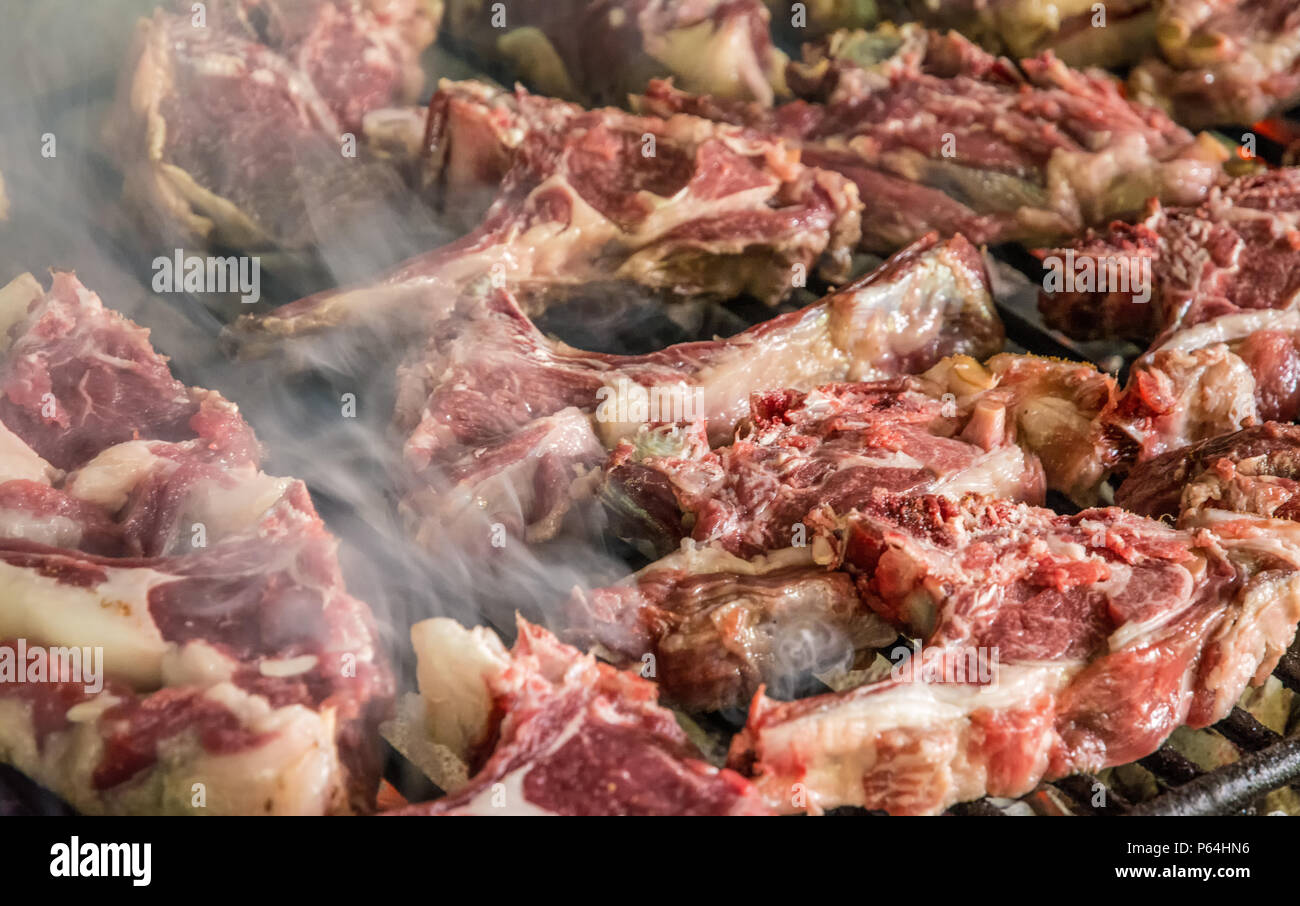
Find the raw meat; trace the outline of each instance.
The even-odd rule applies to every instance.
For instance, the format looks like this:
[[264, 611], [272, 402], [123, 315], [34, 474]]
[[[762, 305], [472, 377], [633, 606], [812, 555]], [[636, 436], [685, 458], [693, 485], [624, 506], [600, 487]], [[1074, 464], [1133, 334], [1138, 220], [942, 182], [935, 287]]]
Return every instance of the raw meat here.
[[822, 44], [806, 46], [804, 63], [790, 66], [789, 84], [801, 100], [773, 108], [690, 95], [662, 82], [653, 82], [637, 108], [658, 115], [683, 112], [740, 124], [782, 137], [802, 149], [804, 164], [838, 171], [856, 182], [864, 205], [863, 246], [869, 250], [892, 250], [935, 228], [946, 236], [961, 233], [976, 244], [1012, 241], [1039, 244], [1076, 235], [1086, 227], [1140, 213], [1149, 197], [1177, 204], [1196, 204], [1218, 180], [1227, 151], [1207, 135], [1195, 137], [1156, 110], [1125, 100], [1116, 81], [1101, 71], [1073, 71], [1049, 54], [1014, 63], [985, 53], [953, 32], [943, 36], [912, 25], [869, 32], [839, 32]]
[[1003, 353], [982, 366], [968, 357], [949, 358], [918, 377], [854, 384], [829, 384], [808, 392], [781, 390], [754, 394], [750, 415], [730, 445], [712, 450], [693, 433], [657, 434], [624, 442], [611, 455], [601, 493], [619, 535], [661, 556], [687, 536], [743, 556], [786, 547], [808, 536], [805, 516], [820, 505], [842, 513], [864, 504], [875, 490], [960, 496], [971, 492], [1041, 503], [1047, 486], [1089, 501], [1105, 475], [1093, 452], [1100, 415], [1113, 405], [1114, 381], [1089, 366]]
[[1128, 82], [1135, 98], [1170, 110], [1175, 119], [1193, 128], [1234, 123], [1248, 125], [1284, 110], [1300, 101], [1300, 10], [1292, 0], [1164, 0], [1156, 5], [1158, 13], [1156, 31], [1159, 55], [1144, 62], [1133, 71]]
[[664, 698], [690, 711], [708, 711], [745, 706], [761, 684], [781, 698], [792, 697], [803, 677], [851, 668], [858, 650], [883, 646], [897, 639], [897, 632], [862, 604], [851, 576], [816, 563], [811, 544], [743, 560], [716, 548], [687, 547], [642, 569], [626, 585], [575, 592], [565, 608], [565, 636], [586, 649], [600, 644], [599, 653], [620, 666], [635, 667], [657, 682]]
[[[493, 178], [508, 159], [499, 194], [480, 225], [468, 236], [407, 262], [370, 284], [311, 296], [262, 317], [244, 316], [230, 335], [246, 355], [280, 349], [283, 341], [343, 326], [370, 331], [424, 330], [448, 315], [462, 289], [479, 279], [520, 293], [532, 314], [563, 293], [602, 284], [631, 284], [672, 295], [730, 298], [744, 294], [775, 303], [818, 271], [830, 282], [847, 276], [851, 249], [859, 237], [858, 199], [854, 187], [841, 176], [801, 165], [797, 151], [752, 131], [685, 116], [638, 117], [613, 109], [588, 110], [521, 91], [484, 95], [479, 90], [459, 91], [448, 108], [445, 88], [432, 102], [431, 126], [458, 129], [440, 159], [455, 184]], [[494, 135], [510, 134], [510, 146], [490, 151]], [[463, 177], [481, 159], [483, 172]], [[483, 116], [498, 130], [481, 128]]]
[[471, 766], [469, 784], [443, 798], [397, 810], [400, 815], [721, 815], [770, 813], [747, 780], [735, 773], [703, 763], [670, 711], [656, 704], [656, 686], [632, 672], [619, 671], [561, 643], [543, 629], [520, 619], [516, 646], [508, 653], [496, 637], [485, 629], [467, 630], [446, 618], [426, 621], [412, 626], [412, 640], [419, 658], [420, 689], [429, 710], [427, 725], [435, 741], [451, 749]]
[[418, 99], [424, 81], [417, 57], [433, 40], [440, 10], [437, 0], [215, 0], [193, 10], [188, 2], [141, 20], [106, 131], [106, 141], [124, 175], [124, 196], [146, 225], [171, 241], [260, 252], [305, 252], [327, 240], [338, 240], [357, 226], [406, 209], [411, 196], [397, 170], [368, 150], [363, 127], [367, 113]]
[[[1116, 223], [1103, 231], [1093, 232], [1063, 248], [1037, 253], [1060, 274], [1040, 295], [1040, 308], [1048, 324], [1078, 339], [1117, 337], [1146, 342], [1225, 314], [1261, 309], [1292, 310], [1300, 299], [1300, 168], [1284, 168], [1239, 178], [1212, 191], [1206, 201], [1197, 207], [1169, 207], [1153, 202], [1144, 218], [1134, 224]], [[1075, 288], [1071, 291], [1064, 282], [1066, 269], [1072, 269]], [[1119, 280], [1127, 273], [1130, 282], [1121, 289]]]
[[1136, 513], [1154, 517], [1190, 517], [1208, 508], [1285, 519], [1300, 520], [1300, 426], [1269, 422], [1226, 434], [1151, 459], [1134, 468], [1116, 492], [1116, 503]]
[[[215, 392], [186, 387], [175, 380], [142, 329], [109, 310], [70, 274], [56, 273], [48, 293], [28, 274], [0, 289], [0, 607], [0, 675], [31, 659], [26, 678], [12, 671], [0, 685], [0, 749], [6, 761], [88, 813], [348, 813], [373, 808], [379, 765], [372, 735], [393, 698], [393, 681], [381, 657], [370, 611], [344, 589], [335, 547], [302, 482], [268, 476], [259, 470], [260, 448], [235, 407]], [[90, 655], [98, 645], [101, 689], [91, 676], [31, 674], [39, 661], [47, 671], [59, 651]]]
[[804, 13], [804, 23], [789, 30], [800, 39], [809, 34], [819, 37], [841, 28], [860, 28], [873, 26], [886, 19], [895, 22], [920, 22], [932, 28], [957, 31], [992, 51], [1022, 58], [1049, 50], [1069, 65], [1113, 68], [1137, 61], [1154, 46], [1155, 11], [1151, 0], [1109, 0], [1099, 18], [1094, 0], [928, 0], [884, 0], [867, 4], [820, 0], [797, 4], [787, 0], [767, 0], [776, 25], [791, 21], [797, 5]]
[[922, 639], [922, 650], [885, 679], [846, 691], [787, 703], [756, 696], [745, 730], [733, 740], [729, 764], [752, 778], [775, 809], [813, 811], [848, 804], [906, 814], [935, 814], [954, 802], [986, 795], [1020, 797], [1042, 780], [1129, 762], [1151, 753], [1178, 726], [1204, 727], [1223, 717], [1250, 682], [1262, 683], [1292, 640], [1300, 613], [1300, 552], [1295, 535], [1279, 537], [1274, 527], [1295, 524], [1235, 515], [1217, 531], [1182, 531], [1111, 508], [1066, 517], [1033, 507], [978, 498], [902, 497], [883, 494], [838, 524], [845, 565], [861, 571], [860, 587], [873, 608]]
[[623, 105], [629, 93], [643, 88], [647, 78], [670, 75], [694, 90], [768, 103], [784, 88], [785, 55], [773, 47], [769, 34], [769, 17], [760, 0], [697, 0], [687, 3], [664, 0], [563, 0], [514, 4], [497, 11], [478, 0], [447, 0], [446, 32], [451, 38], [470, 49], [480, 60], [499, 62], [540, 93], [590, 104]]
[[960, 237], [940, 244], [930, 237], [898, 255], [877, 270], [801, 310], [776, 317], [728, 339], [680, 344], [642, 356], [619, 356], [580, 351], [544, 335], [524, 316], [511, 292], [487, 289], [462, 301], [461, 312], [399, 369], [396, 428], [405, 438], [405, 460], [419, 483], [406, 505], [418, 521], [417, 537], [431, 546], [451, 524], [463, 538], [466, 517], [477, 513], [535, 541], [554, 535], [571, 500], [569, 486], [582, 470], [600, 464], [608, 450], [647, 426], [689, 424], [700, 418], [708, 439], [725, 442], [748, 411], [750, 394], [774, 388], [807, 389], [826, 381], [878, 378], [922, 370], [951, 352], [986, 357], [1002, 347], [1002, 329], [994, 310], [983, 263], [977, 251]]
[[1134, 363], [1127, 383], [1113, 410], [1103, 417], [1100, 450], [1106, 466], [1124, 468], [1198, 442], [1267, 420], [1290, 421], [1300, 416], [1300, 311], [1249, 310], [1221, 316], [1174, 333]]

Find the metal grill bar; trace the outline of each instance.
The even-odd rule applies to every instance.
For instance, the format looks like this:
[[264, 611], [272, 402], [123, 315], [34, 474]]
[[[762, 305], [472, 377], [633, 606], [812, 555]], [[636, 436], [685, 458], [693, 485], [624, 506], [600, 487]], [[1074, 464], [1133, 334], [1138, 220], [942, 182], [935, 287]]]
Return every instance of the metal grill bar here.
[[1192, 780], [1174, 794], [1162, 796], [1134, 807], [1130, 815], [1192, 815], [1229, 814], [1241, 811], [1256, 799], [1300, 776], [1300, 737], [1291, 737], [1269, 749], [1249, 755], [1237, 762]]

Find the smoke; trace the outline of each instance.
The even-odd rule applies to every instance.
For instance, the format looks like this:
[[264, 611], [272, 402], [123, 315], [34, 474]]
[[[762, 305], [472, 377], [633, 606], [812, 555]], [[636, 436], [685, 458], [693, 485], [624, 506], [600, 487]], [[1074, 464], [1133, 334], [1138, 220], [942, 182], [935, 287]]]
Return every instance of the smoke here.
[[[177, 280], [177, 292], [154, 292], [154, 260], [177, 255], [249, 255], [243, 249], [203, 248], [122, 202], [122, 174], [101, 140], [105, 121], [113, 118], [118, 73], [128, 56], [135, 22], [154, 8], [156, 0], [44, 0], [9, 9], [0, 43], [0, 167], [10, 204], [7, 221], [0, 223], [0, 284], [28, 270], [47, 285], [49, 269], [72, 270], [106, 304], [150, 329], [154, 347], [171, 358], [173, 371], [184, 383], [214, 389], [237, 404], [265, 447], [264, 471], [304, 479], [328, 527], [337, 537], [349, 592], [372, 605], [397, 663], [411, 656], [406, 627], [425, 617], [446, 614], [469, 624], [487, 621], [508, 637], [513, 636], [515, 610], [544, 621], [576, 584], [608, 584], [629, 572], [626, 562], [614, 554], [591, 512], [582, 531], [535, 548], [512, 536], [500, 547], [447, 543], [429, 551], [414, 543], [398, 507], [408, 479], [400, 461], [402, 437], [392, 430], [395, 372], [406, 350], [403, 344], [367, 348], [341, 337], [311, 351], [311, 370], [287, 370], [284, 357], [237, 362], [221, 350], [221, 329], [240, 315], [288, 303], [316, 290], [360, 282], [399, 261], [455, 238], [441, 216], [414, 192], [392, 192], [393, 169], [372, 166], [369, 187], [352, 179], [323, 179], [310, 154], [290, 163], [284, 192], [301, 199], [314, 241], [302, 250], [259, 249], [260, 304], [241, 303], [238, 292], [193, 291]], [[684, 328], [660, 317], [653, 333], [650, 302], [632, 300], [604, 309], [642, 342], [690, 338], [696, 330], [729, 332], [733, 324], [700, 308]], [[489, 529], [470, 514], [445, 531], [448, 538], [486, 538]], [[466, 76], [466, 70], [430, 72], [424, 100], [440, 75]], [[256, 160], [258, 148], [244, 148], [231, 161]], [[368, 194], [374, 204], [349, 203]], [[231, 124], [232, 143], [242, 132]]]
[[[391, 658], [410, 682], [414, 663], [406, 628], [427, 616], [450, 616], [467, 625], [486, 623], [511, 640], [516, 612], [554, 628], [554, 616], [573, 588], [614, 584], [639, 565], [636, 555], [611, 536], [594, 501], [574, 508], [560, 537], [534, 546], [513, 535], [485, 545], [495, 527], [488, 514], [462, 509], [433, 546], [417, 543], [400, 507], [413, 481], [401, 459], [403, 437], [392, 428], [397, 367], [428, 339], [417, 333], [376, 341], [365, 325], [252, 361], [234, 359], [222, 349], [222, 330], [244, 314], [269, 310], [324, 289], [361, 284], [400, 261], [455, 239], [463, 225], [457, 211], [439, 211], [429, 198], [400, 186], [400, 171], [364, 154], [346, 164], [328, 135], [296, 147], [278, 163], [272, 188], [302, 215], [291, 234], [310, 240], [289, 246], [262, 241], [253, 248], [208, 247], [148, 207], [123, 204], [123, 171], [102, 140], [106, 121], [119, 135], [137, 128], [114, 103], [138, 17], [150, 14], [156, 0], [41, 0], [9, 14], [0, 52], [0, 167], [11, 202], [8, 221], [0, 224], [0, 281], [29, 270], [45, 283], [48, 269], [71, 270], [108, 305], [150, 329], [155, 348], [172, 358], [173, 371], [184, 383], [216, 390], [237, 404], [265, 447], [264, 471], [304, 479], [327, 526], [340, 541], [340, 558], [350, 593], [368, 603], [378, 618]], [[609, 283], [578, 289], [539, 320], [541, 329], [576, 347], [610, 353], [642, 354], [678, 342], [730, 335], [777, 312], [756, 303], [679, 302], [667, 307], [658, 295]], [[823, 625], [786, 627], [776, 645], [781, 672], [800, 679], [778, 692], [786, 697], [804, 692], [809, 674], [850, 664], [853, 644]], [[207, 284], [189, 286], [176, 274], [155, 292], [155, 262], [192, 256], [258, 256], [259, 287], [255, 306]], [[199, 165], [257, 170], [266, 148], [244, 144], [260, 133], [237, 121], [215, 130], [230, 137], [200, 150], [217, 158]], [[426, 100], [439, 76], [464, 78], [475, 74], [435, 53], [426, 55]], [[816, 298], [807, 288], [782, 306], [789, 311]], [[208, 111], [191, 107], [169, 112], [174, 117], [209, 117]]]

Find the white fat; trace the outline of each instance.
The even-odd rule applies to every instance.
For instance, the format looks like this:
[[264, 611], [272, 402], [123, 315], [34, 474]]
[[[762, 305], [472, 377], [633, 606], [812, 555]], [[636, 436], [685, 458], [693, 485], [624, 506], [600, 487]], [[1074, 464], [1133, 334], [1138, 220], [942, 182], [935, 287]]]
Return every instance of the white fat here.
[[834, 344], [828, 328], [829, 316], [824, 310], [804, 317], [778, 336], [767, 336], [760, 342], [733, 341], [728, 353], [720, 360], [699, 370], [693, 381], [703, 392], [703, 408], [708, 417], [710, 438], [720, 439], [731, 434], [737, 422], [748, 413], [749, 398], [752, 393], [773, 389], [809, 390], [816, 385], [842, 379], [848, 375], [849, 356]]
[[[26, 480], [50, 486], [62, 473], [44, 460], [21, 439], [0, 422], [0, 482], [12, 480]], [[4, 315], [0, 311], [0, 319]]]
[[162, 661], [162, 672], [163, 684], [168, 687], [191, 686], [209, 687], [231, 679], [239, 665], [237, 661], [204, 640], [192, 640], [178, 647], [173, 647], [164, 654]]
[[1023, 450], [1014, 444], [997, 448], [980, 457], [971, 465], [936, 483], [932, 489], [932, 493], [952, 498], [959, 498], [968, 493], [982, 494], [1019, 500], [1024, 499], [1027, 491], [1033, 487], [1031, 478], [1035, 471], [1041, 471], [1036, 460], [1031, 463]]
[[658, 560], [639, 571], [636, 575], [641, 576], [665, 570], [680, 570], [695, 575], [726, 573], [742, 576], [757, 576], [781, 569], [814, 565], [812, 547], [785, 548], [747, 559], [738, 557], [719, 547], [697, 545], [690, 539], [684, 539], [681, 549]]
[[347, 811], [343, 769], [337, 758], [335, 711], [329, 706], [317, 712], [297, 704], [274, 709], [264, 698], [249, 693], [227, 682], [205, 690], [204, 696], [234, 712], [242, 728], [265, 739], [260, 745], [229, 753], [214, 753], [202, 749], [188, 734], [161, 746], [158, 769], [166, 800], [179, 800], [183, 807], [192, 801], [194, 782], [203, 782], [207, 803], [193, 812], [232, 815], [316, 815]]
[[449, 749], [463, 760], [471, 748], [486, 737], [493, 704], [490, 684], [506, 670], [510, 661], [509, 655], [497, 635], [483, 627], [467, 629], [452, 619], [437, 618], [422, 621], [411, 627], [411, 640], [417, 656], [417, 674], [419, 690], [426, 703], [426, 724], [433, 740]]
[[455, 811], [482, 816], [550, 816], [554, 814], [530, 803], [524, 794], [523, 781], [533, 766], [529, 764], [506, 775], [498, 781], [486, 786], [465, 804]]
[[202, 522], [207, 528], [209, 542], [250, 528], [284, 496], [293, 479], [272, 477], [250, 467], [240, 472], [229, 471], [226, 475], [237, 477], [233, 487], [209, 479], [196, 482], [187, 498], [185, 514], [186, 521]]
[[[844, 804], [859, 804], [863, 802], [862, 778], [877, 765], [877, 745], [883, 735], [899, 729], [949, 728], [952, 732], [938, 739], [948, 749], [939, 760], [952, 764], [954, 779], [961, 779], [961, 751], [956, 742], [973, 712], [985, 709], [992, 711], [1020, 708], [1040, 694], [1059, 691], [1082, 666], [1082, 661], [999, 665], [995, 682], [985, 686], [917, 682], [888, 685], [872, 692], [873, 686], [863, 686], [828, 702], [827, 706], [782, 722], [761, 724], [759, 744], [765, 763], [806, 764], [807, 772], [798, 778], [808, 792], [813, 810]], [[788, 804], [790, 778], [774, 774], [764, 786], [771, 801]], [[1046, 735], [1040, 744], [1047, 746], [1049, 739]]]
[[1293, 333], [1300, 331], [1300, 313], [1292, 311], [1258, 310], [1222, 316], [1177, 332], [1153, 352], [1172, 350], [1188, 352], [1219, 343], [1242, 339], [1259, 330], [1277, 330]]
[[87, 701], [81, 702], [69, 708], [64, 717], [71, 723], [94, 723], [103, 713], [121, 702], [120, 698], [109, 693], [104, 692]]
[[0, 289], [0, 352], [6, 351], [11, 343], [8, 335], [11, 328], [25, 318], [32, 302], [43, 297], [44, 292], [39, 282], [29, 273], [22, 273]]
[[23, 510], [1, 509], [0, 514], [0, 537], [17, 540], [24, 540], [59, 548], [78, 548], [82, 535], [82, 526], [67, 516], [40, 516]]
[[146, 568], [120, 569], [107, 568], [107, 580], [89, 589], [41, 575], [36, 570], [0, 563], [0, 638], [26, 638], [30, 643], [51, 646], [102, 647], [105, 673], [143, 690], [161, 686], [163, 656], [169, 650], [147, 608], [150, 589], [175, 579]]
[[103, 451], [70, 477], [66, 490], [74, 497], [105, 508], [111, 512], [116, 512], [124, 506], [136, 484], [157, 464], [165, 461], [151, 453], [151, 441], [130, 441], [115, 445]]
[[318, 659], [315, 655], [304, 655], [292, 658], [274, 660], [270, 659], [262, 660], [259, 664], [259, 671], [263, 676], [279, 678], [290, 677], [303, 674], [311, 670], [316, 666]]

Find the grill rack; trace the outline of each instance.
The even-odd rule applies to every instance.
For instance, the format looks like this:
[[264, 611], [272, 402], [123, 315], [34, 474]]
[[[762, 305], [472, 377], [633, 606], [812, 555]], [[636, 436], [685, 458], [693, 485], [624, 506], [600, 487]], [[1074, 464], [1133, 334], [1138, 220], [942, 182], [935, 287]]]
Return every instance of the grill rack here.
[[[1300, 779], [1300, 733], [1284, 737], [1268, 728], [1240, 707], [1234, 707], [1228, 716], [1211, 727], [1230, 742], [1242, 756], [1240, 760], [1211, 771], [1202, 771], [1194, 762], [1167, 745], [1136, 762], [1155, 776], [1163, 789], [1158, 796], [1135, 805], [1091, 774], [1079, 773], [1045, 785], [1030, 796], [1035, 797], [1050, 789], [1067, 799], [1066, 814], [1083, 816], [1195, 816], [1255, 813], [1251, 805], [1266, 794]], [[1283, 657], [1273, 673], [1287, 689], [1300, 695], [1300, 649], [1294, 646]], [[1006, 816], [1004, 810], [986, 798], [951, 806], [946, 814], [961, 816]], [[1100, 793], [1104, 804], [1098, 808], [1091, 803]]]
[[[1192, 816], [1254, 813], [1253, 805], [1268, 793], [1300, 781], [1300, 728], [1286, 737], [1265, 726], [1246, 710], [1235, 706], [1226, 718], [1209, 727], [1229, 742], [1241, 756], [1239, 760], [1206, 772], [1167, 743], [1136, 763], [1155, 776], [1162, 792], [1141, 803], [1133, 803], [1091, 774], [1081, 773], [1044, 784], [1027, 798], [1055, 794], [1054, 806], [1060, 813], [1075, 815]], [[1036, 282], [1030, 291], [1002, 295], [996, 302], [1010, 342], [1030, 352], [1110, 365], [1122, 383], [1136, 347], [1110, 341], [1079, 343], [1045, 326], [1036, 308]], [[1036, 260], [1020, 247], [1001, 247], [994, 251], [994, 259], [1033, 281], [1042, 269]], [[1287, 689], [1300, 696], [1300, 640], [1280, 660], [1272, 675]], [[1006, 816], [1006, 812], [987, 797], [951, 806], [946, 815]], [[1288, 147], [1261, 134], [1259, 145], [1260, 158], [1272, 167], [1281, 165], [1288, 152]], [[1269, 135], [1287, 134], [1300, 138], [1300, 110], [1294, 110], [1268, 128]], [[1099, 793], [1104, 806], [1091, 805]]]
[[[1090, 773], [1080, 773], [1044, 784], [1021, 800], [1037, 806], [1036, 814], [1147, 816], [1255, 814], [1254, 803], [1271, 791], [1300, 782], [1300, 729], [1285, 737], [1268, 728], [1243, 709], [1235, 706], [1228, 716], [1211, 727], [1238, 750], [1240, 760], [1207, 772], [1167, 744], [1136, 762], [1155, 776], [1162, 792], [1150, 799], [1135, 804]], [[1115, 343], [1078, 343], [1042, 325], [1032, 294], [998, 299], [998, 307], [1011, 345], [1032, 353], [1090, 361], [1110, 367], [1122, 379], [1136, 348]], [[60, 798], [6, 765], [0, 765], [0, 815], [76, 815], [75, 811]], [[112, 93], [112, 70], [96, 78], [70, 83], [37, 99], [52, 114], [76, 114], [102, 105]], [[1300, 112], [1300, 108], [1256, 128], [1259, 158], [1270, 165], [1296, 164], [1293, 142], [1300, 142]], [[384, 777], [414, 802], [440, 792], [409, 762], [389, 747]], [[1000, 247], [992, 253], [997, 260], [1035, 281], [1040, 269], [1038, 262], [1019, 247]], [[1300, 695], [1300, 645], [1299, 641], [1282, 658], [1273, 673], [1288, 690]], [[987, 797], [951, 806], [945, 815], [1007, 816], [1005, 809]], [[101, 188], [115, 179], [112, 168], [93, 155], [90, 160], [96, 171], [83, 175]], [[501, 78], [501, 69], [454, 47], [474, 69]], [[840, 808], [832, 814], [876, 814], [860, 808]], [[1098, 793], [1104, 794], [1104, 807], [1091, 805]], [[35, 247], [32, 237], [18, 237], [21, 245]], [[109, 247], [110, 257], [121, 256], [122, 248]], [[329, 499], [315, 487], [312, 495]], [[99, 238], [112, 246], [110, 234]]]

